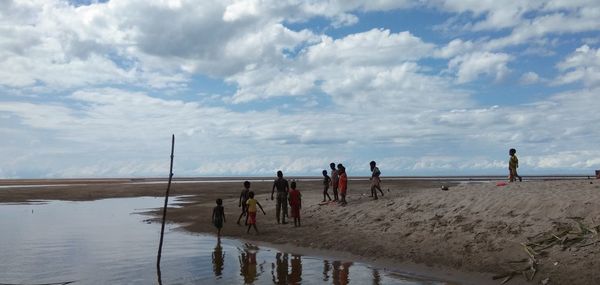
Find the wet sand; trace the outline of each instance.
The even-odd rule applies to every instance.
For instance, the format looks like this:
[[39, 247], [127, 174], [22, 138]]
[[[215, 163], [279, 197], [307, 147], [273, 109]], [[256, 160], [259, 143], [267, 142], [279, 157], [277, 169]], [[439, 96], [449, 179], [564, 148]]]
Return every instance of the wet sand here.
[[[241, 183], [222, 183], [172, 184], [172, 195], [190, 195], [180, 199], [182, 207], [169, 208], [168, 219], [189, 231], [215, 233], [210, 218], [215, 198], [223, 198], [227, 219], [223, 232], [227, 236], [286, 246], [347, 253], [365, 260], [394, 267], [415, 265], [415, 269], [430, 265], [433, 272], [443, 268], [450, 275], [457, 271], [482, 273], [470, 284], [482, 284], [481, 275], [491, 284], [499, 284], [501, 280], [492, 281], [490, 276], [527, 267], [527, 263], [510, 263], [530, 258], [521, 243], [528, 243], [528, 238], [543, 233], [554, 233], [568, 225], [576, 225], [574, 217], [595, 230], [600, 222], [600, 180], [529, 181], [500, 187], [493, 183], [452, 184], [440, 181], [383, 181], [386, 196], [376, 201], [369, 199], [368, 181], [350, 181], [349, 187], [348, 206], [318, 205], [322, 198], [320, 181], [299, 182], [299, 188], [303, 194], [302, 227], [294, 228], [292, 224], [278, 225], [275, 220], [274, 201], [269, 200], [271, 182], [253, 182], [252, 187], [268, 215], [258, 215], [260, 235], [246, 234], [246, 228], [235, 224], [240, 211], [237, 204]], [[569, 247], [551, 246], [535, 254], [537, 270], [532, 282], [519, 275], [514, 276], [507, 284], [538, 284], [548, 278], [550, 284], [600, 284], [600, 243], [586, 244]], [[94, 184], [23, 189], [13, 188], [0, 190], [0, 202], [18, 202], [53, 199], [68, 200], [88, 200], [119, 197], [163, 196], [166, 184], [142, 184], [102, 183]], [[440, 191], [440, 184], [450, 185], [450, 191]], [[598, 241], [598, 235], [590, 234], [585, 236]], [[456, 276], [457, 280], [465, 280], [463, 276]]]

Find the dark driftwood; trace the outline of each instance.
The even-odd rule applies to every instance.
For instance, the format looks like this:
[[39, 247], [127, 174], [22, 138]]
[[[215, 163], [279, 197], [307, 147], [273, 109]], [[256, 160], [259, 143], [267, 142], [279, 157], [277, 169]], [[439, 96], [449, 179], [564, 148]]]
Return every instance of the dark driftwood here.
[[169, 178], [164, 202], [162, 222], [161, 230], [160, 239], [157, 257], [157, 268], [158, 284], [162, 285], [160, 265], [162, 249], [166, 217], [168, 200], [169, 196], [170, 188], [173, 175], [173, 169], [174, 147], [175, 138], [172, 134], [172, 142], [170, 160], [170, 165]]

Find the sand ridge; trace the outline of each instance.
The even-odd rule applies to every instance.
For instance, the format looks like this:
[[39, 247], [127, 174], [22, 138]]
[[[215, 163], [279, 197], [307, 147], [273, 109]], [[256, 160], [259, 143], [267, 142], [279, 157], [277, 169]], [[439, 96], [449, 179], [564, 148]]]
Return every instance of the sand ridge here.
[[[495, 181], [461, 184], [438, 181], [383, 181], [383, 190], [391, 189], [383, 198], [375, 201], [370, 199], [368, 181], [349, 181], [348, 206], [321, 205], [321, 185], [319, 181], [298, 182], [298, 186], [303, 195], [302, 228], [295, 228], [291, 225], [277, 225], [275, 221], [274, 201], [269, 200], [272, 182], [252, 182], [252, 188], [267, 212], [266, 216], [258, 215], [259, 235], [245, 233], [246, 227], [235, 225], [239, 212], [237, 198], [242, 187], [241, 182], [229, 183], [173, 184], [172, 196], [188, 195], [180, 199], [180, 205], [172, 203], [168, 213], [168, 221], [180, 224], [185, 229], [193, 232], [216, 233], [209, 219], [217, 198], [223, 198], [227, 220], [223, 231], [224, 235], [262, 242], [345, 252], [375, 261], [383, 260], [398, 264], [408, 262], [447, 267], [466, 272], [503, 273], [515, 266], [508, 262], [529, 258], [521, 243], [538, 234], [557, 232], [566, 225], [572, 225], [576, 222], [572, 218], [580, 218], [583, 224], [595, 226], [600, 224], [600, 180], [528, 181], [497, 188]], [[559, 246], [552, 246], [536, 257], [538, 264], [534, 281], [528, 282], [521, 276], [516, 276], [507, 284], [538, 284], [548, 278], [550, 284], [600, 284], [600, 243], [582, 247], [569, 247], [564, 250]], [[105, 183], [97, 185], [82, 185], [36, 189], [4, 189], [0, 191], [0, 202], [20, 202], [43, 199], [86, 200], [121, 197], [164, 196], [165, 184], [141, 184]], [[450, 191], [439, 190], [442, 184], [450, 185]], [[152, 212], [156, 221], [161, 211]], [[499, 280], [493, 281], [488, 284], [500, 284]]]

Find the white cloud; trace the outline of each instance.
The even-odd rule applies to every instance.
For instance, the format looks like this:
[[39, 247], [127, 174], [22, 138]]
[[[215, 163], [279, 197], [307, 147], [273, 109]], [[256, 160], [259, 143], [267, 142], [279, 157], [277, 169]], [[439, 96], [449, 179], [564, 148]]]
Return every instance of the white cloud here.
[[587, 45], [583, 45], [577, 49], [563, 61], [557, 64], [557, 68], [563, 73], [559, 75], [554, 84], [565, 84], [577, 82], [581, 82], [588, 86], [597, 86], [600, 82], [600, 49], [591, 48]]
[[541, 78], [540, 77], [537, 73], [533, 72], [527, 72], [522, 75], [519, 81], [521, 84], [526, 85], [535, 84], [539, 82], [540, 82]]
[[[228, 82], [237, 83], [239, 87], [232, 101], [238, 103], [273, 97], [305, 95], [319, 89], [334, 97], [339, 104], [343, 102], [359, 105], [366, 101], [373, 105], [381, 103], [382, 99], [394, 99], [397, 105], [413, 102], [417, 103], [438, 98], [437, 93], [446, 88], [444, 79], [420, 74], [419, 66], [413, 62], [429, 55], [434, 50], [434, 45], [423, 41], [408, 32], [392, 33], [388, 30], [375, 29], [361, 33], [353, 34], [337, 40], [323, 36], [321, 41], [300, 51], [297, 57], [283, 62], [281, 66], [275, 65], [262, 65], [252, 66], [241, 72], [228, 78]], [[426, 96], [418, 96], [426, 93], [431, 93]]]
[[457, 83], [464, 83], [472, 81], [476, 79], [481, 75], [486, 75], [494, 77], [496, 81], [502, 80], [510, 71], [506, 64], [514, 58], [506, 53], [475, 52], [459, 56], [458, 56], [449, 61], [448, 66], [450, 70], [456, 71], [457, 75]]
[[475, 48], [475, 44], [470, 41], [464, 41], [460, 39], [455, 39], [450, 41], [447, 45], [435, 51], [435, 56], [443, 58], [451, 58], [456, 56], [462, 54], [470, 52]]
[[[597, 129], [598, 111], [599, 53], [592, 40], [599, 27], [600, 9], [597, 1], [437, 1], [425, 3], [421, 1], [157, 1], [123, 0], [72, 7], [66, 1], [36, 0], [26, 1], [4, 1], [0, 7], [0, 76], [0, 132], [6, 140], [0, 155], [15, 158], [0, 164], [0, 176], [61, 176], [162, 175], [166, 166], [171, 132], [177, 134], [178, 173], [189, 175], [270, 174], [278, 168], [301, 175], [322, 169], [322, 161], [343, 160], [358, 170], [374, 157], [394, 173], [415, 173], [435, 168], [441, 172], [503, 169], [508, 146], [517, 146], [525, 165], [541, 170], [563, 164], [576, 168], [598, 167], [593, 142], [600, 140]], [[487, 106], [486, 99], [461, 84], [488, 77], [500, 82], [515, 68], [524, 85], [546, 81], [536, 73], [519, 70], [527, 56], [560, 53], [559, 44], [576, 38], [583, 31], [588, 42], [556, 65], [558, 71], [557, 84], [581, 82], [587, 88], [550, 96], [545, 89], [511, 106]], [[331, 29], [360, 22], [363, 13], [411, 8], [430, 9], [455, 19], [447, 23], [461, 35], [446, 43], [444, 37], [411, 31], [396, 32], [396, 27], [385, 29], [365, 22], [366, 31], [347, 34], [347, 29]], [[209, 86], [194, 90], [186, 89], [196, 75], [224, 81], [235, 90], [221, 93]], [[324, 26], [311, 26], [310, 19], [327, 19]], [[234, 106], [208, 107], [219, 102], [242, 103]], [[554, 153], [563, 153], [568, 159], [551, 160]], [[575, 34], [564, 41], [548, 36]], [[205, 94], [196, 103], [190, 94]]]
[[[0, 154], [14, 159], [3, 161], [0, 166], [9, 176], [22, 176], [26, 172], [49, 177], [162, 175], [167, 166], [171, 132], [176, 135], [176, 172], [180, 175], [217, 175], [235, 174], [271, 175], [277, 168], [296, 174], [315, 173], [329, 161], [343, 161], [357, 173], [367, 173], [365, 162], [375, 158], [388, 168], [388, 173], [418, 173], [428, 169], [440, 173], [467, 172], [476, 170], [488, 173], [503, 169], [507, 148], [516, 147], [523, 161], [524, 172], [539, 171], [561, 165], [576, 169], [600, 167], [594, 152], [600, 133], [591, 128], [600, 118], [598, 112], [597, 89], [559, 94], [535, 104], [501, 107], [444, 110], [438, 106], [431, 110], [410, 105], [402, 112], [369, 112], [369, 106], [364, 107], [365, 112], [339, 107], [333, 113], [326, 108], [285, 114], [272, 110], [248, 112], [238, 112], [174, 100], [154, 98], [142, 93], [134, 93], [116, 89], [93, 89], [73, 93], [69, 98], [77, 103], [70, 106], [12, 102], [0, 103], [0, 112], [4, 118], [0, 130], [9, 137]], [[573, 149], [568, 161], [554, 162], [550, 158], [566, 149]], [[451, 156], [446, 153], [449, 148], [455, 150]]]

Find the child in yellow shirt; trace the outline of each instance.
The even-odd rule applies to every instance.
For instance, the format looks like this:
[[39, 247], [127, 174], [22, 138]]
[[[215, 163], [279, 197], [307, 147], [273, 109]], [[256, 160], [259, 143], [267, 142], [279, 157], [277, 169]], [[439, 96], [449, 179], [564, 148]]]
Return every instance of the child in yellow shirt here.
[[255, 230], [258, 235], [259, 232], [256, 226], [256, 219], [257, 205], [258, 205], [265, 216], [266, 214], [263, 208], [259, 202], [255, 199], [254, 198], [254, 192], [250, 190], [249, 195], [249, 199], [246, 201], [247, 207], [248, 227], [247, 232], [248, 234], [252, 226]]

